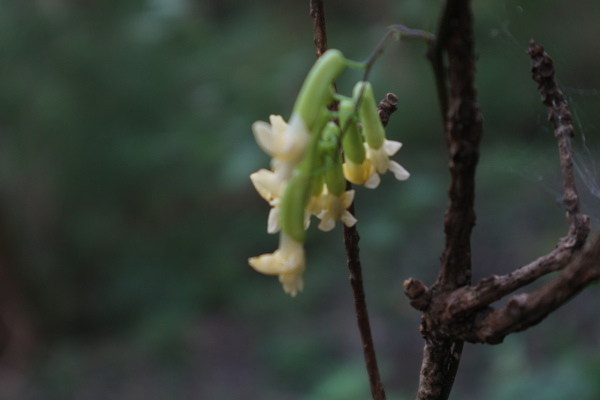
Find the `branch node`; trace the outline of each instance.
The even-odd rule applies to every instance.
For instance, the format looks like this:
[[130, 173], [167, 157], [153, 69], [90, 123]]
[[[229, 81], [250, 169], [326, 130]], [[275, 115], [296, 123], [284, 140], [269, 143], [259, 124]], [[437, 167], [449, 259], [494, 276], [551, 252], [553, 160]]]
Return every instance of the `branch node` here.
[[431, 299], [431, 292], [421, 281], [410, 278], [403, 282], [405, 296], [406, 295], [410, 300], [410, 305], [414, 308], [420, 311], [425, 311], [429, 306]]

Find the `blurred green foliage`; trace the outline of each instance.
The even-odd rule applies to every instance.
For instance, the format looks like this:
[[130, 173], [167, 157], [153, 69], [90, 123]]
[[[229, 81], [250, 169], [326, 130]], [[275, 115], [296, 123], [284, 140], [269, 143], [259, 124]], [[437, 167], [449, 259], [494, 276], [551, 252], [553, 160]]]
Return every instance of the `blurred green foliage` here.
[[[253, 141], [250, 124], [273, 113], [288, 117], [297, 91], [314, 57], [308, 2], [147, 0], [27, 2], [0, 0], [0, 257], [5, 295], [0, 297], [7, 322], [24, 339], [9, 347], [0, 370], [0, 388], [0, 399], [170, 399], [174, 398], [347, 400], [368, 398], [368, 385], [362, 364], [339, 228], [327, 235], [310, 229], [306, 291], [293, 300], [284, 295], [276, 279], [259, 275], [246, 266], [247, 257], [274, 250], [278, 242], [265, 232], [268, 207], [253, 191], [247, 175], [269, 163]], [[590, 143], [597, 132], [599, 44], [584, 38], [597, 37], [600, 6], [594, 1], [577, 1], [577, 5], [501, 0], [475, 3], [479, 95], [486, 128], [481, 158], [474, 252], [475, 278], [507, 272], [550, 250], [566, 228], [561, 210], [554, 202], [561, 189], [552, 140], [524, 52], [532, 35], [550, 51]], [[406, 304], [401, 282], [410, 275], [428, 282], [434, 279], [443, 242], [442, 219], [446, 201], [446, 159], [432, 79], [421, 42], [402, 42], [389, 48], [372, 73], [376, 97], [394, 91], [402, 101], [388, 128], [390, 138], [405, 143], [397, 158], [413, 175], [403, 184], [386, 176], [378, 191], [357, 190], [357, 207], [367, 294], [389, 399], [411, 398], [416, 389], [422, 342], [418, 332], [418, 314]], [[552, 320], [497, 347], [468, 346], [453, 398], [530, 399], [598, 398], [598, 318], [594, 309], [596, 290], [548, 318]], [[438, 0], [362, 1], [327, 1], [329, 44], [356, 60], [364, 59], [390, 23], [434, 30], [438, 15]], [[347, 93], [358, 76], [342, 76], [337, 87]]]

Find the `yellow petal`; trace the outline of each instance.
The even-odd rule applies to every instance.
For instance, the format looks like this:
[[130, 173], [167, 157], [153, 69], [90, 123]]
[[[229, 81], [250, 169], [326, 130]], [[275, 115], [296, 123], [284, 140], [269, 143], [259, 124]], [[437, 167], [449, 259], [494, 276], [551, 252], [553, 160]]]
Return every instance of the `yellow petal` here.
[[375, 169], [371, 163], [370, 160], [366, 159], [361, 163], [354, 163], [351, 159], [346, 159], [345, 163], [342, 165], [344, 176], [349, 182], [360, 185], [364, 184], [376, 173]]
[[303, 278], [303, 274], [304, 270], [300, 271], [296, 271], [291, 273], [283, 274], [279, 275], [279, 280], [283, 287], [285, 293], [290, 295], [292, 297], [296, 297], [297, 293], [302, 291], [304, 285]]
[[260, 169], [260, 170], [250, 175], [251, 182], [261, 197], [263, 197], [266, 201], [271, 202], [275, 199], [280, 197], [283, 192], [284, 188], [284, 184], [278, 182], [275, 174], [271, 171], [264, 169]]
[[279, 248], [273, 253], [250, 258], [248, 261], [251, 267], [261, 273], [268, 275], [279, 275], [279, 279], [283, 286], [285, 292], [293, 296], [303, 289], [303, 284], [302, 276], [305, 270], [305, 257], [303, 245], [284, 233], [282, 232], [280, 236]]
[[285, 272], [285, 265], [283, 261], [279, 255], [277, 251], [276, 252], [262, 255], [257, 257], [253, 257], [248, 260], [250, 266], [258, 272], [268, 275], [277, 275]]

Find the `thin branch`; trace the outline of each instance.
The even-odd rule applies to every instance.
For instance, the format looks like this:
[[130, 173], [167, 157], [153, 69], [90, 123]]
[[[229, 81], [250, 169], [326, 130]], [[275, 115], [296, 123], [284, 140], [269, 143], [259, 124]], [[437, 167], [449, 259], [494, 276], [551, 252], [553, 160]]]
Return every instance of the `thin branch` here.
[[324, 0], [310, 0], [310, 15], [313, 20], [313, 35], [316, 48], [316, 55], [318, 59], [328, 48], [327, 41], [326, 28], [324, 8]]
[[[351, 227], [343, 226], [343, 235], [350, 277], [350, 281], [353, 293], [357, 323], [361, 338], [367, 371], [369, 379], [373, 400], [385, 400], [386, 398], [377, 362], [365, 297], [360, 257], [359, 240], [359, 235], [355, 225]], [[324, 7], [324, 0], [310, 0], [310, 14], [313, 19], [313, 32], [317, 57], [321, 56], [327, 49], [327, 40]], [[388, 102], [384, 104], [382, 113], [388, 117], [394, 111], [392, 104], [394, 99], [385, 97]], [[348, 209], [355, 216], [354, 203]], [[347, 190], [351, 190], [351, 184], [347, 182]]]
[[549, 119], [555, 127], [554, 132], [558, 143], [564, 190], [563, 204], [567, 211], [571, 224], [570, 236], [572, 240], [572, 246], [576, 248], [583, 245], [589, 233], [589, 218], [581, 212], [573, 170], [571, 138], [575, 135], [568, 103], [565, 97], [554, 80], [554, 72], [553, 61], [541, 46], [537, 45], [532, 38], [528, 52], [532, 60], [532, 78], [537, 82], [543, 103], [547, 107]]
[[553, 280], [531, 293], [524, 293], [513, 296], [503, 308], [489, 312], [485, 317], [476, 320], [469, 340], [475, 342], [481, 342], [494, 344], [502, 342], [505, 336], [511, 333], [524, 330], [540, 322], [548, 315], [567, 302], [593, 281], [600, 279], [600, 235], [595, 241], [576, 257], [576, 259], [557, 275]]
[[408, 39], [420, 39], [424, 40], [431, 45], [435, 39], [434, 35], [429, 32], [423, 30], [410, 28], [400, 24], [389, 26], [388, 30], [369, 56], [363, 63], [365, 70], [362, 80], [367, 81], [369, 76], [370, 71], [374, 63], [390, 43], [401, 38]]
[[565, 241], [561, 241], [555, 250], [518, 269], [507, 275], [499, 276], [495, 275], [482, 279], [476, 286], [467, 288], [463, 292], [460, 297], [456, 298], [448, 310], [450, 313], [447, 318], [463, 317], [471, 313], [485, 308], [491, 304], [501, 299], [507, 295], [524, 286], [535, 281], [539, 278], [552, 272], [559, 271], [569, 264], [573, 256], [573, 246], [567, 246]]
[[[435, 80], [438, 99], [442, 120], [445, 125], [446, 121], [446, 117], [448, 108], [447, 83], [447, 78], [446, 67], [444, 63], [444, 53], [446, 44], [445, 42], [448, 35], [448, 31], [450, 24], [450, 20], [447, 16], [447, 12], [442, 12], [438, 26], [437, 34], [434, 39], [430, 44], [426, 55], [432, 66]], [[446, 4], [446, 9], [448, 8], [448, 4]]]
[[[370, 383], [372, 396], [374, 400], [385, 400], [385, 392], [381, 380], [374, 346], [371, 331], [365, 297], [360, 256], [360, 250], [358, 244], [360, 238], [356, 226], [348, 227], [344, 224], [343, 235], [347, 258], [347, 263], [350, 274], [350, 281], [353, 293], [357, 322], [361, 337], [368, 376]], [[348, 210], [355, 216], [354, 204]], [[349, 182], [346, 186], [350, 186]]]
[[[348, 227], [344, 224], [343, 229], [344, 244], [347, 256], [347, 263], [350, 274], [350, 281], [353, 293], [357, 323], [361, 337], [367, 371], [369, 378], [372, 396], [374, 400], [385, 400], [386, 396], [380, 375], [373, 341], [365, 297], [360, 256], [359, 242], [360, 238], [356, 225]], [[378, 106], [379, 115], [384, 126], [388, 124], [389, 117], [397, 108], [398, 98], [393, 93], [388, 93]], [[349, 208], [349, 212], [355, 216], [354, 202]], [[350, 182], [346, 182], [346, 190], [351, 190], [352, 186]]]
[[[524, 293], [512, 297], [504, 308], [493, 311], [486, 310], [484, 317], [477, 319], [473, 340], [491, 343], [499, 343], [510, 333], [523, 330], [538, 323], [558, 307], [566, 302], [592, 280], [598, 279], [594, 269], [580, 271], [580, 265], [588, 265], [592, 262], [600, 263], [600, 259], [589, 261], [594, 249], [573, 260], [574, 256], [585, 242], [589, 233], [589, 217], [581, 212], [573, 170], [571, 139], [574, 133], [569, 105], [554, 79], [555, 73], [552, 60], [542, 47], [531, 40], [528, 52], [532, 60], [532, 77], [538, 85], [543, 104], [547, 107], [549, 120], [553, 123], [558, 146], [562, 173], [564, 194], [563, 201], [570, 223], [569, 233], [553, 252], [518, 270], [504, 279], [493, 278], [481, 283], [461, 299], [467, 302], [456, 304], [456, 309], [462, 309], [468, 302], [471, 308], [486, 305], [499, 298], [551, 271], [563, 269], [561, 273], [547, 284], [530, 294]], [[600, 246], [600, 240], [596, 240], [596, 246]], [[599, 266], [589, 265], [595, 269]], [[492, 294], [495, 286], [496, 293]]]

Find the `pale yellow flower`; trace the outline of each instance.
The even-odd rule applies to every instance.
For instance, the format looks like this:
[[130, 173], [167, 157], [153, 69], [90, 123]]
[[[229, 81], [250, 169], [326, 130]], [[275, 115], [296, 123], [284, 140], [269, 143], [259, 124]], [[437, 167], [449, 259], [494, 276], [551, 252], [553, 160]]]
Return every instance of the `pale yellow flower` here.
[[347, 157], [343, 165], [342, 165], [344, 176], [348, 181], [354, 184], [363, 185], [368, 188], [371, 189], [377, 188], [380, 182], [380, 178], [371, 162], [368, 158], [365, 158], [363, 162], [359, 164], [354, 162]]
[[279, 231], [281, 227], [280, 222], [280, 202], [285, 189], [285, 183], [279, 182], [278, 181], [274, 172], [265, 169], [261, 169], [249, 176], [255, 188], [262, 198], [266, 200], [272, 208], [271, 209], [268, 216], [268, 225], [267, 229], [268, 233], [275, 233]]
[[281, 116], [275, 115], [270, 115], [270, 124], [263, 121], [257, 121], [253, 123], [252, 128], [256, 141], [263, 151], [272, 157], [271, 166], [276, 175], [278, 182], [283, 182], [289, 179], [294, 169], [302, 158], [309, 140], [310, 134], [301, 116], [297, 114], [293, 114], [288, 125]]
[[[287, 182], [279, 182], [275, 172], [265, 169], [261, 169], [249, 176], [255, 188], [262, 198], [266, 200], [272, 208], [271, 209], [268, 216], [267, 233], [277, 233], [281, 228], [281, 199], [284, 193]], [[308, 229], [310, 222], [310, 212], [306, 209], [304, 224], [304, 228]]]
[[372, 149], [365, 142], [365, 146], [368, 158], [379, 174], [384, 174], [387, 170], [391, 171], [398, 180], [405, 180], [409, 178], [410, 174], [398, 163], [389, 159], [389, 157], [395, 154], [402, 146], [400, 142], [388, 140], [386, 139], [381, 147], [377, 149]]
[[317, 216], [321, 221], [317, 228], [326, 232], [332, 230], [335, 226], [335, 222], [341, 220], [346, 226], [351, 227], [357, 222], [356, 218], [347, 210], [353, 202], [355, 191], [353, 190], [343, 192], [339, 197], [328, 192], [326, 184], [322, 192], [318, 197], [313, 197], [308, 207], [311, 213]]
[[257, 257], [253, 257], [248, 260], [250, 266], [259, 272], [268, 275], [278, 275], [281, 283], [285, 292], [293, 297], [299, 292], [303, 290], [303, 276], [305, 269], [305, 253], [302, 243], [298, 242], [281, 231], [280, 236], [279, 248], [274, 253], [264, 254]]

